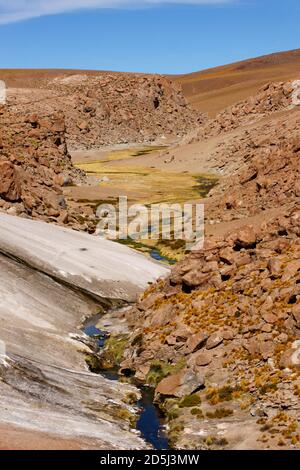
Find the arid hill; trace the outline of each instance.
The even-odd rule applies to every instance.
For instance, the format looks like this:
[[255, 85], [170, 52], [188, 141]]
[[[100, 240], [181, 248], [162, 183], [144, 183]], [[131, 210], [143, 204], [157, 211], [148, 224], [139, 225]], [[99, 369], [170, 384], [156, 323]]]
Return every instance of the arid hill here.
[[5, 81], [9, 88], [41, 88], [41, 81], [50, 80], [67, 77], [83, 73], [88, 76], [92, 77], [93, 76], [102, 75], [107, 73], [112, 74], [118, 74], [118, 72], [109, 72], [101, 71], [101, 72], [85, 70], [83, 72], [79, 70], [65, 69], [0, 69], [0, 79]]
[[300, 71], [300, 49], [292, 51], [277, 53], [228, 65], [176, 77], [173, 78], [182, 85], [184, 93], [192, 105], [211, 116], [230, 105], [254, 94], [264, 85], [271, 82], [285, 81], [299, 77]]

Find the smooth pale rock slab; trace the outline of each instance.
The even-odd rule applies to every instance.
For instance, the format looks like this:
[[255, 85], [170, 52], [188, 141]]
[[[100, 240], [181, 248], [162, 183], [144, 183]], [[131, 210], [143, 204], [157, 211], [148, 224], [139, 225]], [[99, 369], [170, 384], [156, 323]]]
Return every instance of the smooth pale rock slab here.
[[130, 302], [135, 301], [137, 296], [151, 283], [161, 277], [166, 276], [169, 272], [168, 268], [127, 247], [115, 242], [102, 239], [98, 237], [38, 221], [0, 214], [0, 252], [7, 254], [52, 277], [76, 287], [98, 298], [123, 300]]
[[41, 222], [0, 214], [0, 429], [6, 426], [10, 428], [9, 447], [18, 449], [20, 431], [38, 441], [41, 435], [45, 448], [52, 446], [61, 439], [79, 448], [116, 449], [142, 449], [148, 447], [137, 433], [132, 431], [126, 415], [133, 416], [139, 411], [127, 403], [127, 395], [133, 393], [139, 396], [139, 390], [130, 385], [108, 380], [89, 371], [84, 356], [92, 352], [86, 344], [86, 336], [77, 330], [83, 319], [99, 313], [103, 304], [111, 305], [116, 300], [131, 302], [149, 283], [168, 273], [168, 269], [123, 246], [85, 234]]
[[[87, 296], [55, 281], [52, 278], [0, 254], [0, 430], [6, 427], [10, 429], [8, 446], [12, 449], [23, 448], [19, 437], [22, 432], [26, 438], [31, 435], [31, 444], [33, 449], [41, 445], [45, 448], [51, 447], [74, 445], [82, 449], [141, 449], [147, 447], [141, 438], [131, 430], [129, 422], [117, 414], [118, 410], [136, 415], [138, 410], [127, 403], [126, 397], [129, 393], [139, 395], [139, 390], [130, 385], [108, 380], [101, 376], [90, 372], [85, 362], [85, 353], [93, 352], [80, 339], [85, 340], [85, 336], [78, 328], [83, 318], [96, 314], [99, 310], [99, 304]], [[39, 442], [41, 435], [43, 444]]]

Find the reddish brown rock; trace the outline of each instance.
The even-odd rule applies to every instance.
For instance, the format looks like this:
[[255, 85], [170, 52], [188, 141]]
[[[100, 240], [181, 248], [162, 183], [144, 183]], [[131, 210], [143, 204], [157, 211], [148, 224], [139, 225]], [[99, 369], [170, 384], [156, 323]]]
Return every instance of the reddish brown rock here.
[[270, 324], [274, 324], [276, 323], [278, 319], [277, 318], [274, 314], [270, 313], [265, 313], [264, 315], [263, 313], [263, 318], [265, 322]]
[[253, 227], [249, 226], [244, 227], [238, 231], [230, 234], [229, 236], [229, 240], [231, 240], [234, 245], [236, 245], [241, 248], [249, 248], [255, 245], [257, 237]]
[[190, 354], [195, 352], [200, 349], [205, 345], [208, 338], [208, 337], [207, 333], [203, 332], [190, 336], [186, 343], [186, 348], [185, 350], [186, 354]]
[[[110, 145], [124, 143], [140, 143], [154, 141], [162, 136], [173, 139], [195, 130], [207, 117], [191, 107], [183, 95], [179, 84], [171, 82], [168, 78], [156, 75], [99, 73], [94, 75], [82, 74], [71, 76], [66, 75], [52, 80], [42, 79], [39, 83], [39, 87], [30, 90], [30, 95], [25, 102], [20, 103], [16, 95], [15, 100], [15, 109], [31, 116], [26, 118], [31, 132], [42, 129], [44, 133], [62, 132], [67, 134], [67, 144], [74, 149], [91, 148], [99, 148], [104, 145]], [[46, 116], [40, 120], [39, 116], [45, 114], [45, 99], [46, 97], [48, 115], [63, 111], [65, 119], [60, 118], [54, 122]]]
[[217, 333], [213, 333], [208, 339], [206, 345], [206, 349], [208, 350], [213, 349], [220, 345], [223, 341], [223, 336], [222, 332], [215, 332]]
[[155, 392], [156, 396], [163, 395], [163, 396], [174, 397], [180, 398], [193, 393], [197, 390], [204, 385], [204, 379], [201, 375], [196, 373], [191, 370], [184, 369], [176, 374], [169, 376], [161, 381], [156, 388]]
[[207, 351], [199, 351], [193, 355], [191, 359], [195, 364], [196, 366], [203, 367], [208, 365], [212, 362], [212, 358], [211, 354]]
[[204, 274], [197, 270], [190, 270], [182, 279], [182, 280], [187, 286], [194, 287], [199, 287], [202, 285], [206, 284], [211, 278], [211, 274]]
[[150, 324], [152, 327], [163, 326], [168, 324], [174, 317], [174, 306], [170, 304], [166, 304], [161, 306], [158, 310], [156, 310], [150, 320]]
[[282, 267], [282, 263], [277, 259], [273, 259], [268, 262], [268, 268], [272, 276], [273, 275], [279, 275], [281, 272]]
[[18, 214], [25, 213], [30, 216], [47, 220], [62, 222], [59, 218], [62, 212], [67, 211], [69, 216], [62, 215], [63, 223], [69, 223], [74, 226], [78, 225], [75, 217], [70, 216], [66, 203], [61, 193], [60, 187], [72, 181], [83, 181], [84, 175], [81, 171], [74, 168], [66, 148], [64, 119], [61, 113], [41, 118], [36, 114], [17, 113], [15, 108], [5, 107], [0, 114], [0, 128], [5, 128], [5, 132], [2, 136], [2, 148], [0, 148], [0, 196], [7, 201], [17, 204], [14, 208], [6, 208], [12, 213]]
[[285, 351], [283, 353], [280, 360], [280, 367], [283, 368], [289, 368], [291, 369], [296, 368], [300, 368], [300, 341], [295, 341], [292, 346], [292, 348]]
[[150, 295], [145, 298], [142, 299], [138, 304], [138, 308], [140, 311], [144, 311], [149, 309], [152, 308], [155, 303], [156, 302], [162, 300], [164, 297], [165, 296], [161, 293], [155, 293], [151, 295]]
[[5, 200], [14, 202], [19, 200], [21, 196], [21, 182], [18, 176], [18, 172], [14, 165], [11, 162], [5, 161], [0, 163], [0, 197], [4, 198]]
[[294, 319], [296, 322], [298, 328], [300, 328], [300, 304], [297, 304], [297, 305], [293, 307], [292, 312]]
[[175, 331], [174, 336], [176, 337], [176, 341], [179, 342], [185, 342], [192, 336], [192, 332], [190, 328], [186, 327], [185, 325], [184, 325], [179, 326]]

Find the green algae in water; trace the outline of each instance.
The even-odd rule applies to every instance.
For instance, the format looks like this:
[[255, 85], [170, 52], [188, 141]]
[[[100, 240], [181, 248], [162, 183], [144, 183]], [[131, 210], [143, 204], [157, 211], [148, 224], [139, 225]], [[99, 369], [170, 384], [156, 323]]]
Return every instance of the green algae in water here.
[[194, 188], [197, 190], [201, 197], [205, 198], [214, 187], [218, 184], [219, 180], [220, 179], [216, 176], [199, 176], [195, 178], [197, 182], [197, 183]]

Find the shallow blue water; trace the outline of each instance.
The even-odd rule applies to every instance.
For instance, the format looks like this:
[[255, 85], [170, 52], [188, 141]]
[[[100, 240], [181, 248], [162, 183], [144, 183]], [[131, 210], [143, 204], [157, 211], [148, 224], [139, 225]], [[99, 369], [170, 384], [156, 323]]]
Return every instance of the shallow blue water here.
[[[137, 423], [137, 427], [145, 441], [151, 444], [156, 450], [165, 450], [169, 449], [169, 445], [168, 440], [164, 434], [162, 417], [160, 415], [159, 410], [153, 403], [153, 390], [148, 387], [141, 387], [142, 399], [137, 403], [141, 411], [139, 419]], [[91, 322], [84, 327], [83, 331], [89, 336], [97, 339], [99, 349], [102, 349], [105, 345], [105, 343], [109, 336], [108, 333], [100, 330]], [[101, 373], [104, 377], [110, 380], [119, 380], [118, 370], [103, 370]]]
[[137, 423], [137, 428], [140, 432], [145, 441], [151, 444], [157, 450], [165, 450], [169, 449], [169, 445], [168, 440], [164, 433], [162, 416], [160, 416], [159, 411], [153, 403], [153, 391], [148, 388], [144, 387], [141, 390], [142, 394], [142, 398], [138, 404], [141, 409], [140, 417]]
[[97, 341], [99, 348], [103, 348], [105, 345], [105, 343], [109, 336], [107, 332], [102, 331], [98, 329], [95, 325], [91, 324], [89, 325], [87, 325], [83, 330], [85, 334], [96, 339], [97, 339]]
[[153, 249], [152, 251], [151, 249], [150, 255], [152, 258], [158, 261], [168, 262], [168, 263], [172, 265], [172, 264], [176, 264], [176, 261], [174, 260], [170, 260], [167, 258], [161, 255], [159, 251], [155, 249]]

